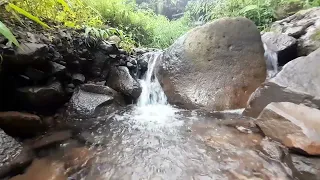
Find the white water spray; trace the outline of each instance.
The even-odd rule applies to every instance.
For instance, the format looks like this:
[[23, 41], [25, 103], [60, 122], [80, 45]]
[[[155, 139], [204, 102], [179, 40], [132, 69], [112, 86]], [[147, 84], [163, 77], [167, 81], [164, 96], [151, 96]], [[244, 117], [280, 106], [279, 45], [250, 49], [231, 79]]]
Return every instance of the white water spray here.
[[[150, 57], [148, 65], [148, 69], [144, 78], [144, 79], [140, 80], [140, 83], [142, 87], [142, 92], [140, 97], [139, 97], [137, 105], [141, 107], [143, 106], [160, 104], [161, 105], [166, 105], [167, 103], [167, 98], [156, 76], [155, 68], [158, 62], [162, 56], [162, 52], [159, 52], [155, 53], [149, 54]], [[148, 57], [148, 53], [144, 56]]]

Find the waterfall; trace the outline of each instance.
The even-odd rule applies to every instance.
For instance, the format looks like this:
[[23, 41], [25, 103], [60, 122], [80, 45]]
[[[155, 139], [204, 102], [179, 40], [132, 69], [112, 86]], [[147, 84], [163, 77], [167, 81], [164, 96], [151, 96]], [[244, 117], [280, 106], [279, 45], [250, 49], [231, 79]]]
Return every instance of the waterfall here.
[[163, 53], [161, 52], [151, 52], [153, 53], [148, 53], [144, 55], [144, 59], [145, 58], [149, 57], [148, 65], [148, 69], [143, 79], [139, 80], [142, 87], [142, 92], [138, 100], [137, 106], [157, 105], [157, 104], [166, 105], [167, 103], [167, 98], [157, 78], [156, 73], [156, 69], [157, 63], [161, 58]]

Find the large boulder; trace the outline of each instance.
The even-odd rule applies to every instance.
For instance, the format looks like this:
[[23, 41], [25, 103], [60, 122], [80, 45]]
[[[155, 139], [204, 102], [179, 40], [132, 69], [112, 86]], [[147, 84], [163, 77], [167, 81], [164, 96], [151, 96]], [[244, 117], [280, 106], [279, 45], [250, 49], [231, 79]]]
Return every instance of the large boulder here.
[[285, 65], [280, 73], [277, 74], [277, 76], [267, 81], [252, 94], [248, 102], [248, 104], [244, 112], [244, 115], [253, 117], [257, 117], [266, 106], [272, 102], [292, 102], [298, 104], [304, 104], [308, 106], [316, 107], [316, 108], [320, 107], [320, 70], [319, 72], [320, 62], [319, 60], [320, 56], [320, 48], [306, 57], [301, 57], [294, 60]]
[[320, 24], [320, 7], [315, 7], [317, 8], [312, 8], [307, 10], [301, 11], [291, 16], [279, 21], [276, 21], [272, 26], [272, 31], [277, 31], [275, 32], [283, 33], [296, 38], [298, 39], [298, 44], [299, 56], [307, 55], [309, 54], [320, 47], [320, 35], [319, 37], [320, 31], [319, 32]]
[[320, 122], [317, 117], [320, 117], [320, 110], [308, 107], [304, 105], [299, 105], [287, 102], [283, 102], [279, 103], [272, 103], [267, 106], [258, 117], [257, 124], [265, 135], [283, 144], [289, 148], [308, 155], [320, 155]]
[[113, 112], [117, 110], [125, 104], [123, 98], [115, 91], [107, 86], [104, 86], [92, 84], [85, 84], [77, 88], [72, 97], [69, 103], [68, 113], [71, 117], [75, 116], [81, 118], [90, 117], [94, 117], [102, 115], [106, 115]]
[[124, 66], [120, 66], [118, 67], [112, 68], [106, 83], [109, 86], [113, 89], [124, 94], [125, 95], [134, 99], [138, 99], [142, 91], [140, 84], [132, 77], [130, 73], [128, 68]]
[[189, 32], [180, 38], [169, 48], [165, 51], [163, 59], [163, 66], [159, 71], [161, 83], [170, 103], [175, 104], [187, 109], [201, 107], [208, 110], [217, 110], [236, 109], [245, 107], [246, 102], [250, 95], [266, 78], [266, 64], [264, 58], [264, 51], [259, 31], [253, 22], [245, 18], [224, 18], [194, 29]]

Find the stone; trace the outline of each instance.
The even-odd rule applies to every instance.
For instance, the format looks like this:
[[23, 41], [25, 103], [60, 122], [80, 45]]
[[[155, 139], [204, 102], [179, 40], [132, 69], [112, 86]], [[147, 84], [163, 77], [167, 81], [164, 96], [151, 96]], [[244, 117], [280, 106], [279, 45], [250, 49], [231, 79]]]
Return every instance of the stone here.
[[287, 63], [280, 72], [273, 78], [269, 80], [260, 86], [251, 96], [248, 102], [248, 104], [243, 114], [247, 116], [254, 117], [258, 117], [261, 112], [266, 106], [272, 102], [290, 102], [298, 104], [303, 104], [317, 108], [320, 107], [320, 72], [318, 67], [320, 67], [320, 48], [306, 57], [301, 57]]
[[252, 21], [245, 18], [223, 18], [199, 27], [195, 28], [180, 38], [170, 47], [164, 52], [163, 61], [158, 74], [159, 79], [168, 98], [169, 103], [174, 104], [186, 109], [200, 108], [211, 111], [214, 110], [220, 110], [239, 109], [244, 108], [250, 95], [266, 78], [266, 64], [264, 58], [264, 51], [260, 33]]
[[33, 157], [27, 149], [22, 147], [22, 145], [17, 141], [13, 138], [7, 135], [4, 131], [0, 129], [0, 178], [2, 178], [11, 172], [24, 167], [25, 166], [30, 162], [31, 162], [31, 158]]
[[82, 74], [73, 74], [72, 76], [72, 80], [73, 84], [78, 85], [83, 84], [84, 83], [86, 79], [84, 75]]
[[100, 43], [99, 47], [107, 53], [110, 54], [111, 53], [115, 53], [117, 51], [117, 47], [113, 44], [107, 43], [108, 42], [104, 42]]
[[112, 68], [109, 76], [107, 80], [106, 84], [113, 89], [124, 94], [125, 95], [130, 97], [134, 99], [138, 99], [142, 91], [142, 89], [139, 83], [131, 76], [128, 68], [124, 66], [118, 66], [120, 67], [116, 67]]
[[52, 69], [52, 74], [55, 75], [60, 75], [65, 73], [66, 72], [66, 68], [65, 66], [55, 62], [50, 62]]
[[21, 43], [21, 48], [17, 48], [15, 58], [12, 58], [12, 62], [16, 64], [22, 65], [26, 65], [35, 63], [44, 60], [41, 58], [45, 57], [48, 52], [48, 47], [46, 44], [28, 43]]
[[297, 13], [282, 20], [274, 22], [272, 25], [271, 30], [279, 33], [283, 33], [298, 39], [298, 56], [306, 56], [320, 47], [319, 35], [320, 21], [320, 10], [319, 6], [314, 8], [311, 8], [307, 10], [300, 11]]
[[30, 79], [30, 80], [35, 81], [39, 81], [43, 80], [49, 76], [44, 72], [40, 70], [33, 68], [29, 68], [31, 67], [27, 68], [24, 74], [26, 74], [24, 75]]
[[28, 144], [32, 149], [35, 149], [44, 148], [54, 144], [60, 143], [71, 138], [72, 137], [72, 133], [70, 130], [66, 130], [64, 131], [60, 131], [47, 133], [47, 134], [29, 141]]
[[257, 124], [265, 135], [283, 144], [287, 147], [298, 152], [303, 153], [309, 155], [320, 155], [320, 121], [318, 121], [318, 117], [320, 117], [320, 110], [308, 107], [304, 105], [298, 105], [293, 103], [287, 102], [283, 102], [279, 103], [271, 103], [262, 111], [257, 120]]
[[297, 52], [298, 54], [297, 45], [297, 40], [294, 38], [285, 34], [271, 32], [267, 32], [262, 35], [262, 41], [268, 48], [277, 54], [278, 65], [281, 66], [285, 65], [288, 62], [296, 58], [297, 58]]
[[16, 176], [10, 179], [11, 180], [60, 180], [67, 180], [67, 178], [65, 175], [65, 171], [64, 164], [63, 162], [55, 161], [48, 159], [35, 159], [32, 164], [27, 170], [24, 174]]
[[39, 110], [37, 109], [45, 110], [49, 110], [50, 107], [55, 108], [53, 107], [58, 107], [65, 103], [66, 100], [64, 92], [62, 86], [60, 82], [52, 82], [51, 84], [44, 86], [35, 86], [25, 87], [17, 89], [17, 94], [19, 98], [19, 101], [26, 109], [31, 110]]
[[36, 115], [28, 113], [16, 112], [12, 111], [10, 112], [0, 112], [0, 127], [8, 132], [12, 135], [21, 136], [31, 136], [43, 132], [47, 129], [43, 123], [42, 122], [40, 117]]
[[104, 86], [92, 84], [85, 84], [77, 88], [74, 93], [69, 103], [68, 111], [70, 115], [75, 115], [78, 117], [86, 117], [102, 115], [102, 114], [107, 115], [116, 110], [120, 107], [124, 105], [124, 101], [122, 97], [115, 91], [107, 86]]
[[298, 155], [294, 154], [291, 154], [290, 156], [291, 162], [289, 163], [293, 165], [292, 169], [295, 169], [294, 173], [293, 171], [295, 177], [297, 177], [300, 179], [320, 180], [319, 173], [320, 175], [320, 158], [312, 158]]

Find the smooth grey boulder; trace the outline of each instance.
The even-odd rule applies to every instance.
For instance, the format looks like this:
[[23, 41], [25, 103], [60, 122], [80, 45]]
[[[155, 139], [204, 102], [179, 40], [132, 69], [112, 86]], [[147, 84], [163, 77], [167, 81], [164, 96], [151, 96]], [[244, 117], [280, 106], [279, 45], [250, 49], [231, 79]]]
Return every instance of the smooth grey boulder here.
[[159, 70], [159, 79], [170, 103], [187, 109], [200, 108], [208, 110], [223, 110], [244, 108], [250, 95], [266, 78], [266, 64], [264, 58], [264, 51], [261, 39], [260, 33], [252, 21], [245, 18], [223, 18], [199, 27], [195, 28], [180, 38], [170, 47], [164, 53], [162, 65]]
[[111, 69], [109, 76], [107, 79], [106, 84], [113, 89], [124, 94], [125, 95], [130, 97], [136, 100], [137, 99], [138, 99], [142, 91], [142, 89], [140, 85], [131, 75], [128, 68], [124, 66], [118, 66], [120, 67], [115, 67]]
[[320, 108], [320, 70], [319, 72], [320, 62], [319, 60], [320, 56], [320, 48], [306, 57], [300, 57], [292, 61], [285, 65], [281, 71], [273, 78], [269, 80], [260, 86], [251, 96], [248, 102], [248, 104], [244, 112], [244, 115], [254, 117], [258, 117], [261, 112], [266, 106], [272, 102], [291, 102], [297, 104], [304, 104], [316, 108]]

